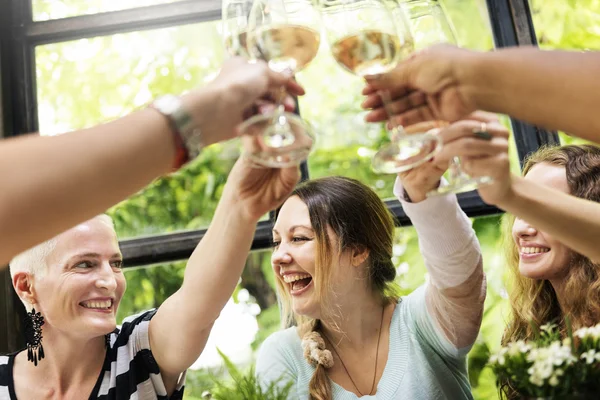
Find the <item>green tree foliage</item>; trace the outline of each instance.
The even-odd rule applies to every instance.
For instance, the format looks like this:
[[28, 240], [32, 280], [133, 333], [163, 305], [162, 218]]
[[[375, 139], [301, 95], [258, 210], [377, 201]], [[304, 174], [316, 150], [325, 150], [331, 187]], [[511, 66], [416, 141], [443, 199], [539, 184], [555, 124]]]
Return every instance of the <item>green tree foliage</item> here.
[[[214, 76], [224, 57], [218, 23], [204, 23], [151, 31], [135, 32], [40, 46], [36, 50], [36, 63], [41, 131], [48, 134], [86, 127], [118, 117], [143, 106], [154, 97], [166, 93], [179, 93], [204, 84]], [[383, 198], [391, 198], [394, 177], [374, 174], [370, 167], [370, 156], [388, 137], [380, 125], [367, 125], [360, 107], [362, 82], [337, 66], [324, 44], [316, 60], [297, 77], [308, 92], [299, 102], [302, 116], [313, 124], [318, 134], [318, 146], [309, 159], [310, 175], [314, 178], [332, 175], [350, 176], [368, 184]], [[123, 238], [202, 228], [209, 224], [229, 172], [238, 154], [238, 143], [233, 142], [206, 148], [200, 159], [182, 171], [155, 181], [148, 188], [108, 211], [115, 221], [119, 236]], [[482, 245], [488, 282], [488, 294], [481, 334], [470, 355], [470, 376], [476, 399], [492, 399], [496, 397], [493, 373], [484, 366], [488, 353], [498, 347], [507, 312], [498, 216], [474, 220], [474, 226]], [[531, 0], [535, 25], [542, 47], [577, 50], [598, 49], [600, 45], [600, 2], [592, 0]], [[126, 271], [129, 288], [120, 308], [119, 317], [159, 305], [181, 285], [185, 262], [176, 262], [155, 267], [130, 269]], [[269, 250], [251, 254], [242, 282], [264, 311], [257, 317], [261, 330], [252, 346], [256, 349], [268, 334], [279, 328], [279, 315], [273, 291], [274, 279], [271, 272]], [[490, 50], [493, 46], [485, 0], [441, 0], [455, 28], [460, 45], [477, 50]], [[166, 2], [168, 0], [67, 0], [61, 1], [33, 0], [35, 20], [57, 18]], [[404, 293], [409, 293], [424, 282], [426, 272], [419, 252], [416, 234], [411, 227], [398, 228], [394, 251], [394, 261], [398, 267], [398, 279]], [[208, 384], [207, 374], [190, 372], [188, 380], [189, 394], [198, 398]], [[566, 143], [574, 140], [563, 136]]]

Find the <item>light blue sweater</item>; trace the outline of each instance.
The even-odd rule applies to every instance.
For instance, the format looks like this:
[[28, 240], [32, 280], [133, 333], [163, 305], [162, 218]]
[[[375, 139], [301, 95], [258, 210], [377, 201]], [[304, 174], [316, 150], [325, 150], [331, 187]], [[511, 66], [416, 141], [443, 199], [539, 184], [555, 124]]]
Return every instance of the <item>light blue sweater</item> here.
[[[371, 399], [394, 400], [398, 399], [419, 400], [452, 399], [450, 400], [473, 399], [467, 373], [466, 356], [470, 348], [457, 349], [448, 341], [427, 312], [425, 302], [425, 287], [423, 286], [401, 300], [396, 307], [391, 321], [388, 360], [374, 396], [359, 397], [363, 400]], [[282, 375], [289, 376], [294, 383], [290, 399], [308, 399], [308, 388], [314, 369], [304, 358], [300, 339], [296, 328], [290, 328], [274, 334], [267, 338], [260, 349], [256, 365], [256, 373], [263, 384], [277, 380]], [[333, 400], [354, 400], [360, 398], [332, 382]]]

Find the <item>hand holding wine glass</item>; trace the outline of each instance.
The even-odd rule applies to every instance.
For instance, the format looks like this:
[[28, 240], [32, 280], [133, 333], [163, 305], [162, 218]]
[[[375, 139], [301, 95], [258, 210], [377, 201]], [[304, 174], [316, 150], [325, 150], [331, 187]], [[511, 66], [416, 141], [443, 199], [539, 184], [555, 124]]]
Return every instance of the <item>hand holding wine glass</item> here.
[[[436, 162], [450, 162], [450, 168], [453, 168], [453, 160], [460, 157], [461, 172], [473, 180], [485, 180], [487, 184], [480, 184], [470, 190], [477, 189], [483, 200], [489, 204], [497, 204], [510, 195], [512, 184], [508, 151], [509, 147], [509, 132], [500, 122], [495, 114], [481, 111], [477, 111], [466, 118], [454, 123], [445, 129], [441, 130], [439, 134], [444, 144], [442, 151], [436, 157]], [[482, 138], [480, 134], [482, 125], [485, 125], [486, 138]]]
[[[322, 13], [333, 57], [347, 71], [361, 77], [385, 74], [397, 66], [399, 61], [407, 57], [413, 50], [412, 38], [405, 26], [398, 27], [397, 23], [403, 24], [402, 18], [397, 18], [401, 10], [397, 9], [395, 15], [387, 6], [385, 0], [353, 0], [329, 1], [325, 0], [322, 5]], [[392, 126], [390, 133], [392, 142], [380, 149], [373, 159], [373, 167], [377, 172], [396, 173], [408, 170], [425, 162], [432, 157], [439, 147], [439, 141], [436, 136], [425, 132], [414, 133], [409, 135], [399, 126]], [[387, 89], [377, 93], [384, 107], [389, 104], [390, 98]]]
[[[247, 40], [248, 51], [252, 57], [266, 61], [271, 69], [290, 76], [304, 68], [316, 55], [320, 44], [319, 23], [319, 16], [311, 0], [255, 0], [248, 19]], [[282, 86], [274, 95], [278, 106], [272, 113], [254, 116], [239, 127], [244, 137], [246, 156], [259, 166], [279, 168], [298, 164], [306, 159], [315, 142], [311, 126], [296, 115], [285, 112], [283, 101], [286, 95], [286, 88]]]
[[[271, 70], [264, 62], [249, 63], [246, 59], [239, 57], [233, 57], [225, 62], [217, 76], [202, 91], [212, 93], [213, 101], [211, 105], [212, 113], [212, 118], [196, 116], [196, 113], [191, 113], [192, 118], [198, 118], [198, 125], [203, 127], [202, 132], [203, 144], [206, 145], [233, 138], [240, 134], [240, 124], [250, 115], [256, 114], [263, 107], [268, 107], [269, 93], [279, 87], [285, 86], [290, 94], [297, 95], [304, 95], [304, 90], [298, 83], [286, 76]], [[199, 109], [197, 103], [200, 97], [198, 91], [192, 91], [181, 98], [190, 111]], [[285, 107], [290, 111], [294, 109], [294, 104], [289, 102], [289, 97], [284, 103]]]

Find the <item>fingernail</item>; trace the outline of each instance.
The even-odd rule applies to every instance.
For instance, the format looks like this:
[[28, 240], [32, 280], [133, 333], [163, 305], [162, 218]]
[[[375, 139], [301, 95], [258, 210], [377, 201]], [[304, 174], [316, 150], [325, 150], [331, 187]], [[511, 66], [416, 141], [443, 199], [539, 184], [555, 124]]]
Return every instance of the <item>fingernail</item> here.
[[293, 76], [293, 71], [291, 69], [287, 68], [281, 71], [282, 76], [283, 75], [287, 78], [292, 78]]
[[368, 75], [364, 77], [366, 81], [373, 81], [381, 79], [384, 76], [381, 74], [375, 74], [371, 75]]

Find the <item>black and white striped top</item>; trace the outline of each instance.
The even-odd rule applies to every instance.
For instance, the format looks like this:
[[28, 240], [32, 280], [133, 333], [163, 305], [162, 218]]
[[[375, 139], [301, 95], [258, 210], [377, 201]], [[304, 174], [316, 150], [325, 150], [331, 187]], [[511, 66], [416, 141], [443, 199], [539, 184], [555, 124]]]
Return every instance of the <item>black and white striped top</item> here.
[[[157, 364], [151, 352], [148, 333], [149, 322], [157, 310], [151, 310], [125, 319], [122, 326], [110, 334], [110, 347], [107, 352], [102, 370], [92, 392], [89, 397], [90, 400], [121, 400], [126, 399], [151, 400], [181, 400], [183, 396], [185, 377], [185, 373], [181, 376], [176, 390], [169, 399]], [[0, 356], [0, 400], [17, 400], [14, 387], [13, 370], [14, 357], [19, 353], [15, 353], [5, 356]]]

